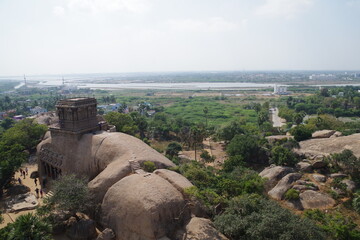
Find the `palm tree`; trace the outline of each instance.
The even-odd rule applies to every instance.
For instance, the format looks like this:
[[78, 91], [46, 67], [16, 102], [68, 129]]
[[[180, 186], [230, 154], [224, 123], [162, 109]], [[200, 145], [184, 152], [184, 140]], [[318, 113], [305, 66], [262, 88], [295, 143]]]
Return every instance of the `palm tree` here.
[[31, 214], [33, 213], [29, 213], [24, 215], [19, 216], [14, 223], [9, 224], [4, 228], [0, 230], [0, 238], [6, 240], [48, 240], [52, 239], [52, 228], [50, 224], [42, 220], [38, 216]]

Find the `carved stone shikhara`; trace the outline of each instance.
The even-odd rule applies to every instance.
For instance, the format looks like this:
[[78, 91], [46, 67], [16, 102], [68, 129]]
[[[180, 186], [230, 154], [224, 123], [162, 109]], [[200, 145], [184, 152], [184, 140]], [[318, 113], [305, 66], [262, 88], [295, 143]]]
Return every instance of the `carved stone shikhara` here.
[[97, 102], [95, 98], [72, 98], [59, 101], [56, 106], [57, 110], [56, 112], [59, 118], [59, 124], [55, 126], [50, 126], [50, 133], [52, 140], [52, 145], [42, 145], [38, 151], [40, 178], [41, 180], [49, 178], [55, 179], [62, 175], [63, 172], [74, 166], [74, 163], [68, 160], [70, 158], [59, 153], [58, 149], [66, 146], [62, 143], [65, 141], [71, 145], [77, 145], [79, 140], [83, 134], [95, 132], [99, 130], [104, 130], [103, 124], [108, 125], [105, 123], [99, 123], [97, 119]]

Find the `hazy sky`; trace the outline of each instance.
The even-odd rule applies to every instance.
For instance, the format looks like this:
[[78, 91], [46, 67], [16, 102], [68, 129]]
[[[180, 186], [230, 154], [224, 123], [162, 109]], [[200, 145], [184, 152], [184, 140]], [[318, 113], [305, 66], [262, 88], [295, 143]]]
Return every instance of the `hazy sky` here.
[[0, 75], [43, 74], [56, 74], [110, 72], [185, 71], [220, 70], [360, 70], [360, 0], [0, 0]]

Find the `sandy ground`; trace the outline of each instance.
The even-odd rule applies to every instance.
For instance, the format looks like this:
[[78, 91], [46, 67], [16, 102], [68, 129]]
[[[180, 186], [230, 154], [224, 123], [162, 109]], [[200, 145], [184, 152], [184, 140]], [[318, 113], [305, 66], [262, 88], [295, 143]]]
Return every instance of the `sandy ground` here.
[[[18, 183], [17, 180], [20, 177], [22, 181], [22, 184], [27, 186], [32, 190], [30, 191], [36, 195], [35, 190], [36, 187], [33, 179], [30, 178], [30, 174], [34, 171], [37, 171], [37, 164], [23, 164], [22, 169], [28, 168], [28, 175], [24, 178], [20, 176], [20, 172], [18, 170], [15, 174], [14, 181], [14, 183]], [[15, 221], [17, 217], [18, 217], [27, 213], [31, 212], [35, 212], [35, 210], [24, 210], [26, 211], [22, 211], [15, 213], [4, 213], [3, 212], [4, 222], [0, 224], [0, 228], [6, 227], [5, 226], [9, 223], [11, 223]], [[3, 203], [9, 198], [1, 199], [1, 203]], [[38, 199], [40, 204], [42, 203], [42, 199], [40, 198]], [[39, 184], [38, 182], [38, 187], [40, 190]]]
[[[203, 146], [205, 151], [208, 151], [211, 156], [215, 156], [215, 161], [212, 163], [206, 163], [206, 165], [215, 167], [219, 167], [225, 160], [227, 156], [224, 150], [224, 144], [220, 142], [215, 142], [210, 138], [205, 138], [203, 142]], [[196, 151], [193, 150], [189, 151], [182, 151], [180, 154], [187, 156], [190, 159], [194, 160], [195, 158], [195, 152]], [[196, 156], [197, 161], [202, 162], [202, 160], [200, 156], [202, 149], [199, 147], [197, 150], [196, 154], [197, 158]]]
[[[28, 169], [28, 175], [26, 175], [25, 179], [20, 176], [20, 172], [18, 170], [15, 174], [14, 179], [14, 183], [18, 183], [17, 178], [21, 177], [22, 183], [22, 184], [27, 186], [31, 189], [29, 190], [36, 195], [35, 191], [36, 187], [40, 189], [39, 182], [38, 180], [37, 187], [34, 182], [34, 181], [35, 180], [30, 178], [30, 174], [34, 171], [38, 171], [38, 167], [37, 164], [23, 164], [21, 168], [25, 170], [26, 166]], [[16, 213], [3, 213], [4, 221], [0, 224], [0, 228], [6, 227], [5, 226], [9, 223], [11, 223], [15, 221], [17, 217], [29, 213], [34, 213], [36, 212], [35, 208], [34, 210], [29, 210], [21, 211]], [[70, 240], [64, 235], [58, 235], [53, 237], [56, 240]], [[43, 199], [40, 197], [38, 199], [40, 206], [43, 202]], [[4, 201], [8, 200], [5, 198], [6, 199], [1, 199], [1, 205], [3, 206]], [[0, 209], [3, 211], [4, 212], [4, 209]], [[5, 193], [4, 191], [4, 195], [5, 197]], [[45, 191], [46, 193], [46, 188]], [[44, 195], [45, 197], [45, 192]]]

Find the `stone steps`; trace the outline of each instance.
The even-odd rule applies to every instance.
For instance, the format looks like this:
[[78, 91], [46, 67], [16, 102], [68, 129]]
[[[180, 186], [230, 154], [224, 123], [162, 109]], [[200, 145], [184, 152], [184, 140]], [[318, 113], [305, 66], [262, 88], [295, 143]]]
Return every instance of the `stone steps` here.
[[51, 191], [49, 191], [49, 192], [45, 194], [44, 198], [49, 198], [53, 196], [53, 192]]

